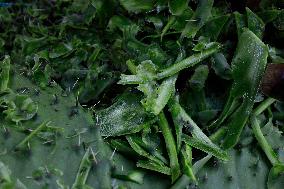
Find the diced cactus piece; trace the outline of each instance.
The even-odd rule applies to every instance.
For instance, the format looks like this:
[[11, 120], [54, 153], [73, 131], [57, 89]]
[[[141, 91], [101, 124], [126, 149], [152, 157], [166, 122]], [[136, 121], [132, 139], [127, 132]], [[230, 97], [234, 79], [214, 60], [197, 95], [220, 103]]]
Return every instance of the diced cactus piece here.
[[134, 133], [138, 132], [144, 128], [149, 127], [152, 122], [153, 124], [153, 118], [146, 112], [141, 104], [140, 105], [141, 96], [133, 91], [130, 91], [123, 94], [118, 98], [116, 102], [109, 107], [105, 109], [95, 112], [97, 124], [101, 125], [101, 135], [108, 137], [113, 136], [117, 136]]

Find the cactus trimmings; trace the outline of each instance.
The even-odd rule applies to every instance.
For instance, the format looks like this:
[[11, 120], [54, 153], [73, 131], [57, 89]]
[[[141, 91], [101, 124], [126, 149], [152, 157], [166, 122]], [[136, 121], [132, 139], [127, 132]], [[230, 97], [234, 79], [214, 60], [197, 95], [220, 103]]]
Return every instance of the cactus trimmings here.
[[12, 90], [10, 89], [8, 85], [10, 81], [10, 71], [11, 73], [10, 66], [11, 68], [10, 61], [10, 57], [5, 55], [5, 59], [1, 62], [0, 66], [1, 70], [0, 75], [1, 80], [0, 95], [0, 106], [4, 109], [3, 112], [6, 116], [6, 120], [7, 119], [14, 122], [18, 124], [22, 121], [28, 120], [34, 117], [37, 112], [38, 107], [36, 103], [32, 102], [34, 101], [26, 95], [22, 95], [21, 93], [25, 93], [26, 88], [23, 88], [20, 92], [20, 94], [17, 94]]
[[0, 3], [0, 189], [167, 189], [284, 189], [284, 109], [282, 89], [284, 85], [284, 49], [283, 45], [284, 17], [283, 3], [278, 0], [240, 1], [226, 0], [97, 0], [36, 0], [32, 1], [15, 1]]
[[34, 103], [32, 99], [26, 95], [16, 94], [13, 91], [9, 90], [8, 91], [4, 91], [1, 95], [0, 100], [1, 107], [5, 109], [3, 112], [6, 116], [6, 119], [10, 120], [18, 124], [22, 121], [29, 120], [33, 118], [36, 114], [38, 109], [38, 104]]

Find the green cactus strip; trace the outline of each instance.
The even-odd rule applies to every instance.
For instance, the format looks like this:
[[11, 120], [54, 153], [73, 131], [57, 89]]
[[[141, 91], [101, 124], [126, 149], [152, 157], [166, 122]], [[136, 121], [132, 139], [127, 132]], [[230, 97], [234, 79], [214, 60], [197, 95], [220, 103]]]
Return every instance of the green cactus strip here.
[[216, 43], [212, 43], [208, 48], [201, 52], [193, 55], [181, 61], [176, 63], [169, 67], [162, 70], [157, 74], [157, 78], [160, 79], [161, 79], [174, 75], [180, 71], [186, 68], [192, 67], [193, 66], [207, 58], [213, 54], [219, 51], [221, 47], [220, 44]]
[[7, 89], [8, 87], [10, 71], [10, 58], [9, 56], [5, 56], [4, 60], [0, 63], [0, 71], [1, 69], [0, 76], [0, 92], [1, 92]]
[[[224, 140], [223, 145], [223, 149], [228, 149], [236, 145], [239, 140], [240, 135], [248, 119], [253, 107], [254, 102], [260, 83], [263, 74], [266, 66], [268, 54], [268, 49], [266, 45], [252, 32], [249, 30], [245, 30], [242, 34], [239, 39], [235, 55], [232, 61], [232, 74], [234, 82], [230, 91], [229, 97], [223, 110], [221, 114], [211, 127], [217, 127], [224, 122], [227, 128], [227, 135]], [[234, 105], [237, 100], [238, 102], [241, 98], [242, 102], [235, 110], [232, 115], [230, 111]]]
[[136, 167], [140, 167], [146, 169], [147, 169], [161, 173], [167, 175], [172, 175], [172, 172], [170, 168], [166, 166], [164, 166], [153, 161], [149, 160], [139, 160], [136, 165], [138, 166]]
[[[274, 143], [271, 141], [273, 143], [269, 143], [268, 141], [263, 134], [263, 133], [260, 127], [259, 121], [256, 116], [260, 114], [265, 110], [276, 100], [272, 98], [268, 98], [262, 102], [254, 111], [254, 112], [251, 117], [251, 126], [253, 130], [255, 138], [257, 139], [258, 143], [259, 144], [269, 160], [273, 167], [271, 169], [269, 173], [267, 184], [268, 189], [273, 189], [282, 188], [284, 185], [283, 179], [284, 167], [284, 162], [280, 160], [278, 156], [272, 148], [271, 144], [273, 144], [273, 146], [281, 145], [282, 142], [277, 141], [279, 142]], [[278, 134], [280, 133], [275, 132], [273, 136], [273, 140], [278, 140], [274, 138], [279, 138], [281, 139]], [[267, 126], [269, 127], [273, 127], [275, 126], [271, 125], [270, 126], [271, 120], [269, 120], [268, 124], [264, 126], [263, 130], [265, 130]]]
[[160, 160], [157, 158], [151, 155], [146, 151], [135, 141], [135, 137], [130, 136], [126, 136], [126, 138], [132, 149], [141, 156], [144, 157], [145, 157], [150, 160], [157, 163], [158, 164], [159, 164], [163, 165], [164, 163]]
[[[172, 185], [170, 189], [183, 189], [187, 187], [190, 183], [192, 183], [196, 184], [196, 180], [195, 182], [191, 177], [189, 177], [185, 174], [181, 176], [174, 185]], [[201, 168], [202, 169], [205, 164], [212, 158], [212, 155], [208, 155], [206, 156], [200, 160], [195, 163], [192, 168], [193, 172], [194, 175], [198, 173], [198, 170], [199, 172]]]
[[164, 113], [163, 112], [159, 114], [159, 118], [158, 123], [159, 125], [165, 140], [167, 150], [170, 161], [171, 173], [172, 178], [172, 182], [174, 182], [180, 175], [180, 168], [177, 155], [176, 145], [169, 125]]
[[23, 141], [18, 144], [18, 145], [14, 148], [18, 150], [23, 149], [27, 147], [27, 143], [33, 138], [34, 138], [36, 134], [37, 134], [51, 123], [50, 121], [47, 121], [45, 122], [40, 125], [27, 136]]
[[182, 165], [183, 169], [182, 169], [184, 174], [186, 174], [192, 181], [193, 179], [193, 182], [197, 183], [197, 180], [193, 172], [192, 163], [192, 150], [190, 146], [188, 145], [184, 145], [181, 149], [181, 155], [180, 153], [181, 159], [180, 157]]
[[268, 98], [266, 99], [262, 102], [261, 103], [260, 105], [255, 108], [257, 109], [254, 109], [253, 114], [256, 116], [260, 115], [263, 111], [264, 111], [277, 100], [272, 98]]
[[254, 134], [259, 144], [272, 164], [272, 165], [279, 164], [280, 164], [280, 162], [277, 157], [277, 156], [270, 145], [269, 144], [263, 135], [259, 125], [259, 121], [257, 119], [255, 115], [252, 115], [251, 119], [252, 127]]
[[[181, 106], [178, 101], [177, 97], [171, 101], [170, 105], [170, 109], [175, 126], [178, 144], [181, 145], [179, 141], [183, 140], [188, 144], [198, 148], [199, 149], [208, 153], [212, 153], [212, 155], [224, 160], [228, 160], [228, 156], [225, 151], [224, 151], [212, 142], [202, 131], [192, 119], [185, 111]], [[181, 131], [182, 127], [188, 128], [192, 135], [192, 137], [186, 136], [185, 134], [181, 134]]]
[[182, 140], [187, 144], [193, 147], [203, 151], [216, 157], [223, 160], [228, 160], [229, 156], [228, 155], [225, 151], [221, 151], [223, 150], [217, 148], [213, 148], [209, 145], [207, 145], [202, 141], [198, 139], [193, 137], [189, 137], [188, 135], [183, 134], [182, 136]]
[[91, 152], [90, 148], [88, 148], [85, 153], [81, 161], [76, 177], [75, 181], [72, 187], [72, 189], [76, 189], [83, 188], [86, 183], [90, 170], [92, 166], [92, 161], [90, 159]]

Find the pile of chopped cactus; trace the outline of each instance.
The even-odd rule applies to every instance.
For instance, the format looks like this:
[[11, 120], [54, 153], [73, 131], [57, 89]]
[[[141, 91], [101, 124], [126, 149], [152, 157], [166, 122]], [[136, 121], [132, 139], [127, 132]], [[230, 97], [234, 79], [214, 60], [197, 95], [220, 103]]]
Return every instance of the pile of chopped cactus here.
[[7, 189], [163, 189], [284, 189], [284, 104], [283, 100], [284, 50], [284, 5], [282, 0], [214, 0], [43, 0], [0, 2], [0, 188]]

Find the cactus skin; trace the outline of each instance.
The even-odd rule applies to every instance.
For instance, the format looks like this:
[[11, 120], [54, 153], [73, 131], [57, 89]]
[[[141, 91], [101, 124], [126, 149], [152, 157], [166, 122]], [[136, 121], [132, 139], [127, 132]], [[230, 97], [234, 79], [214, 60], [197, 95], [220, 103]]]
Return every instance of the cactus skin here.
[[275, 127], [272, 122], [272, 119], [269, 119], [269, 120], [261, 129], [266, 139], [273, 149], [273, 150], [276, 154], [277, 158], [280, 161], [277, 163], [271, 168], [267, 182], [267, 188], [269, 189], [273, 189], [284, 188], [284, 173], [283, 175], [284, 169], [284, 165], [283, 167], [284, 159], [284, 138], [281, 131], [280, 132], [279, 128]]
[[263, 154], [262, 150], [256, 145], [256, 141], [253, 140], [253, 136], [250, 129], [246, 128], [243, 134], [242, 142], [237, 145], [235, 149], [230, 150], [229, 154], [230, 156], [230, 160], [226, 162], [216, 161], [216, 159], [211, 159], [200, 171], [197, 175], [199, 184], [198, 188], [201, 189], [239, 189], [267, 189], [266, 184], [269, 172], [271, 166], [266, 158]]
[[269, 169], [266, 160], [261, 155], [261, 151], [257, 150], [253, 150], [247, 147], [241, 148], [241, 152], [237, 150], [231, 150], [230, 154], [231, 160], [225, 163], [216, 161], [216, 159], [212, 159], [201, 171], [198, 175], [199, 187], [201, 189], [236, 189], [240, 188], [261, 189], [266, 189], [266, 183], [268, 175]]
[[[71, 94], [67, 97], [60, 96], [63, 92], [61, 88], [57, 86], [49, 87], [41, 91], [40, 88], [34, 85], [26, 78], [15, 72], [10, 79], [10, 88], [14, 91], [23, 87], [27, 88], [24, 93], [32, 98], [38, 105], [37, 115], [28, 121], [24, 121], [19, 125], [4, 119], [5, 115], [0, 112], [0, 127], [1, 125], [0, 150], [1, 153], [0, 160], [7, 168], [11, 170], [11, 177], [14, 180], [20, 180], [28, 189], [51, 188], [70, 188], [74, 183], [83, 157], [86, 151], [91, 149], [96, 155], [96, 161], [89, 157], [92, 162], [86, 181], [87, 185], [98, 188], [111, 188], [110, 183], [110, 165], [108, 159], [105, 157], [108, 151], [100, 136], [98, 126], [93, 122], [91, 114], [84, 112], [80, 105], [76, 106], [76, 100]], [[54, 128], [48, 128], [49, 133], [45, 128], [40, 128], [32, 137], [29, 128], [35, 131], [40, 125], [46, 121], [50, 122], [49, 126]], [[24, 141], [28, 136], [31, 136], [28, 141]], [[82, 185], [75, 188], [89, 187]], [[22, 148], [15, 148], [20, 144]], [[54, 95], [57, 99], [54, 104]], [[49, 138], [55, 141], [48, 141]]]

